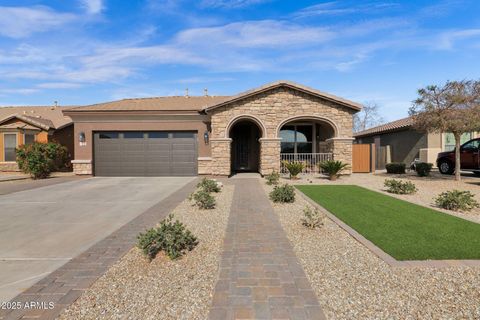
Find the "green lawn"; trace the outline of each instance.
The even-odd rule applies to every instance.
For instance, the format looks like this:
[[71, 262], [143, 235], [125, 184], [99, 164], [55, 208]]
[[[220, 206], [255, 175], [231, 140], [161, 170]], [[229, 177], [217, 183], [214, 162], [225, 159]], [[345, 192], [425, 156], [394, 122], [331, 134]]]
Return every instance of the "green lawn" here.
[[444, 213], [417, 205], [357, 186], [347, 185], [332, 185], [326, 186], [302, 185], [297, 188], [383, 250], [398, 260], [414, 260], [469, 259], [480, 259], [480, 225]]

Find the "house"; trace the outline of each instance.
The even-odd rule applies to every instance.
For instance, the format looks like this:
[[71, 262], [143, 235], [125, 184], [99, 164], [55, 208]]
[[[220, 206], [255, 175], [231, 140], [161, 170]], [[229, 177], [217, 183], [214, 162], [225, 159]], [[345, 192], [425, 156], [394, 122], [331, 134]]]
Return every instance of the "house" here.
[[[413, 119], [408, 117], [354, 133], [355, 143], [366, 144], [375, 144], [378, 156], [380, 149], [386, 158], [382, 163], [395, 162], [402, 162], [408, 165], [416, 159], [436, 165], [435, 162], [438, 153], [444, 151], [449, 151], [454, 149], [455, 145], [455, 141], [452, 133], [429, 133], [417, 131], [413, 126]], [[473, 132], [462, 135], [461, 142], [463, 143], [479, 135]]]
[[75, 173], [102, 176], [148, 176], [208, 174], [228, 176], [235, 172], [250, 171], [268, 174], [274, 170], [279, 171], [282, 156], [302, 156], [303, 161], [317, 159], [317, 155], [327, 155], [350, 164], [352, 157], [352, 115], [361, 109], [360, 104], [289, 81], [278, 81], [232, 96], [184, 96], [129, 99], [67, 109], [63, 113], [73, 119], [75, 131], [75, 158], [72, 162]]
[[70, 117], [66, 116], [61, 112], [65, 107], [49, 106], [33, 106], [29, 107], [0, 107], [0, 171], [18, 171], [18, 167], [15, 161], [16, 156], [15, 150], [18, 146], [36, 141], [41, 142], [55, 141], [67, 147], [72, 158], [74, 157], [73, 138], [73, 123]]

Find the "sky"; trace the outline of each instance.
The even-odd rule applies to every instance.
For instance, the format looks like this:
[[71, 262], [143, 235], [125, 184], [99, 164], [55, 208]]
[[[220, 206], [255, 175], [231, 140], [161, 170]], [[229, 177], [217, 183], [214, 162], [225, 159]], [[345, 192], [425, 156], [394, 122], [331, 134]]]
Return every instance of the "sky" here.
[[210, 95], [232, 95], [277, 80], [290, 80], [361, 103], [376, 102], [385, 120], [393, 120], [406, 116], [419, 88], [432, 84], [443, 84], [448, 80], [479, 79], [480, 72], [480, 0], [412, 1], [353, 1], [219, 0], [128, 0], [44, 0], [1, 0], [0, 5], [0, 105], [52, 105], [55, 100], [60, 105], [83, 105], [128, 98], [174, 95], [183, 95], [187, 87], [191, 95], [202, 95], [206, 87]]

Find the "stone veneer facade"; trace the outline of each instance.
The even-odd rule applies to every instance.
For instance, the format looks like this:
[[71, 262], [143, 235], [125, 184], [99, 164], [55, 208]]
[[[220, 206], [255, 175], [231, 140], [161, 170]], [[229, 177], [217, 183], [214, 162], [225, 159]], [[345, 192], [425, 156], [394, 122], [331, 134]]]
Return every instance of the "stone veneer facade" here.
[[72, 160], [71, 163], [72, 163], [73, 171], [76, 175], [92, 175], [93, 173], [92, 161], [90, 160]]
[[286, 87], [279, 87], [265, 92], [259, 93], [247, 98], [221, 106], [210, 111], [212, 133], [211, 131], [212, 175], [231, 175], [231, 169], [230, 149], [231, 141], [229, 131], [233, 124], [241, 120], [250, 120], [256, 123], [260, 129], [262, 134], [260, 141], [260, 173], [264, 175], [270, 173], [274, 170], [278, 171], [280, 167], [280, 146], [281, 140], [278, 136], [280, 127], [288, 122], [298, 120], [316, 120], [328, 123], [335, 129], [335, 136], [327, 141], [329, 151], [333, 153], [335, 159], [348, 163], [351, 168], [352, 156], [352, 125], [353, 115], [356, 111], [347, 107], [298, 90]]

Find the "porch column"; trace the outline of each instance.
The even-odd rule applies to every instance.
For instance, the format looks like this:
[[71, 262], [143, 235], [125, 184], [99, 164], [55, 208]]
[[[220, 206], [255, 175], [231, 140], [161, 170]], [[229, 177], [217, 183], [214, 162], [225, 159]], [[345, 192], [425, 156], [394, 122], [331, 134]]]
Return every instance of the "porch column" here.
[[329, 151], [333, 153], [334, 160], [341, 161], [348, 164], [349, 168], [344, 170], [342, 173], [345, 174], [351, 174], [352, 162], [352, 143], [354, 140], [353, 138], [345, 137], [339, 137], [325, 140], [329, 143]]
[[269, 174], [273, 171], [280, 172], [280, 146], [281, 138], [260, 138], [260, 173], [263, 175]]
[[213, 175], [220, 175], [229, 176], [231, 173], [231, 146], [232, 138], [215, 138], [210, 140], [211, 145], [212, 163], [212, 171], [211, 169]]

